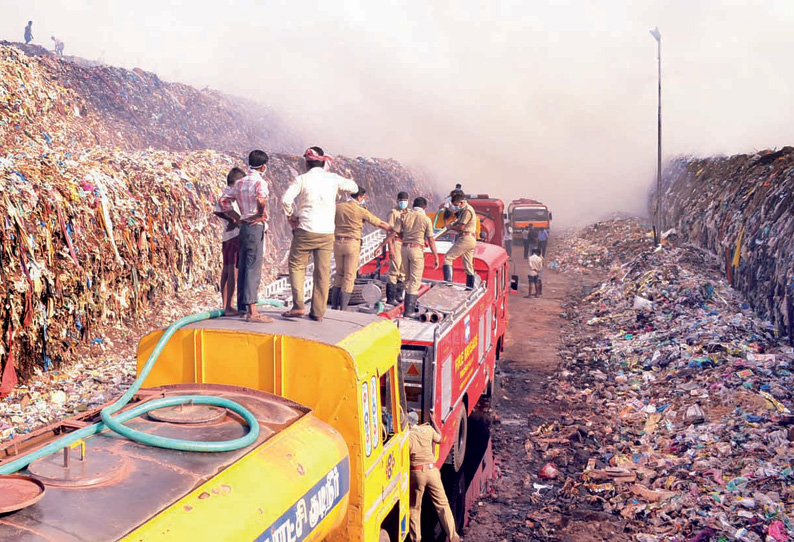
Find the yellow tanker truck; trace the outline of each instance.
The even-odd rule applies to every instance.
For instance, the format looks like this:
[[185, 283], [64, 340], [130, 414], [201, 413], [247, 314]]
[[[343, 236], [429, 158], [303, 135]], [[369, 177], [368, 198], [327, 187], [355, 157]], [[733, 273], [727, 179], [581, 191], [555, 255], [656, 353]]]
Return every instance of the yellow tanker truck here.
[[[403, 393], [398, 363], [401, 341], [397, 326], [387, 319], [358, 313], [330, 311], [323, 322], [277, 320], [274, 324], [249, 323], [237, 318], [214, 318], [193, 323], [174, 331], [151, 370], [143, 366], [163, 332], [150, 333], [139, 344], [138, 363], [146, 378], [141, 388], [121, 413], [145, 407], [148, 402], [192, 394], [196, 403], [160, 408], [128, 420], [125, 425], [152, 436], [209, 441], [229, 441], [251, 432], [251, 426], [235, 412], [202, 403], [201, 396], [229, 398], [247, 409], [259, 423], [255, 442], [240, 449], [215, 453], [170, 450], [125, 439], [101, 426], [99, 409], [18, 438], [0, 447], [0, 511], [0, 541], [223, 541], [294, 542], [326, 540], [340, 542], [402, 541], [407, 536], [409, 503], [409, 464]], [[46, 456], [39, 453], [59, 438], [71, 443]], [[37, 454], [41, 456], [17, 471], [18, 461]], [[89, 437], [74, 439], [94, 427]]]

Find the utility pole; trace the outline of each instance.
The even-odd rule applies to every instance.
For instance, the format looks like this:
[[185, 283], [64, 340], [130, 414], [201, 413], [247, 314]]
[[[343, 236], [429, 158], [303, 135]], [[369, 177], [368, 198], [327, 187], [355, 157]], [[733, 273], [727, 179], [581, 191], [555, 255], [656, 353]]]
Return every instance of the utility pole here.
[[661, 97], [661, 34], [656, 26], [650, 33], [657, 42], [658, 82], [658, 101], [657, 152], [657, 182], [656, 207], [654, 225], [654, 244], [657, 245], [660, 243], [661, 230], [663, 229], [662, 208], [661, 197], [662, 199], [662, 120]]

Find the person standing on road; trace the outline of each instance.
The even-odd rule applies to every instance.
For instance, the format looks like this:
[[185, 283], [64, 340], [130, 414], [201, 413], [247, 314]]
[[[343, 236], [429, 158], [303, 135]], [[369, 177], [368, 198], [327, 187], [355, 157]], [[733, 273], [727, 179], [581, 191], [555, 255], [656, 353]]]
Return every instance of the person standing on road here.
[[237, 310], [246, 313], [246, 319], [257, 322], [272, 323], [273, 319], [257, 312], [256, 306], [263, 264], [264, 237], [268, 227], [269, 214], [268, 209], [268, 186], [262, 176], [267, 170], [268, 155], [263, 150], [254, 150], [248, 155], [249, 170], [248, 175], [234, 183], [232, 187], [227, 187], [220, 199], [220, 206], [223, 212], [232, 213], [234, 201], [239, 207], [240, 222], [237, 285]]
[[529, 298], [532, 294], [532, 286], [535, 285], [535, 298], [540, 297], [542, 293], [542, 281], [543, 259], [538, 248], [534, 248], [532, 256], [531, 255], [528, 260], [529, 267], [528, 282], [528, 292], [525, 297]]
[[365, 196], [366, 190], [360, 186], [356, 193], [351, 194], [348, 201], [336, 205], [335, 226], [335, 238], [333, 250], [336, 267], [333, 286], [331, 290], [331, 309], [346, 310], [352, 294], [359, 265], [363, 224], [367, 222], [386, 231], [388, 235], [392, 230], [389, 224], [381, 220], [365, 208]]
[[[402, 273], [401, 264], [402, 260], [401, 256], [402, 242], [398, 235], [392, 242], [393, 250], [389, 248], [389, 269], [387, 274], [386, 289], [386, 302], [393, 305], [403, 301], [403, 297], [405, 289], [404, 281], [405, 277]], [[407, 192], [402, 191], [397, 194], [397, 207], [391, 210], [387, 218], [390, 227], [394, 229], [397, 221], [409, 211], [409, 196]]]
[[26, 45], [30, 43], [33, 39], [32, 28], [33, 21], [29, 21], [27, 25], [24, 30], [24, 37], [25, 43]]
[[510, 222], [505, 222], [504, 229], [505, 232], [504, 237], [505, 249], [507, 252], [510, 259], [512, 256], [513, 232], [512, 228], [509, 223]]
[[[224, 230], [222, 234], [222, 268], [220, 286], [225, 316], [234, 315], [238, 313], [232, 303], [234, 298], [237, 276], [239, 246], [240, 218], [239, 207], [236, 202], [232, 202], [232, 210], [224, 213], [219, 202], [215, 206], [214, 213], [224, 221]], [[242, 169], [235, 167], [227, 174], [227, 188], [233, 187], [235, 183], [247, 175]]]
[[441, 443], [443, 439], [437, 427], [431, 419], [430, 424], [419, 424], [418, 414], [414, 411], [410, 411], [407, 416], [409, 424], [410, 490], [410, 538], [412, 542], [421, 542], [421, 519], [422, 501], [425, 490], [428, 491], [435, 507], [441, 524], [451, 542], [459, 542], [460, 538], [456, 531], [455, 521], [443, 486], [439, 470], [435, 464], [434, 444]]
[[[405, 284], [404, 316], [409, 317], [413, 316], [422, 279], [425, 263], [424, 252], [425, 240], [429, 245], [434, 258], [434, 270], [439, 268], [439, 259], [433, 234], [433, 227], [430, 219], [426, 214], [427, 200], [422, 197], [417, 197], [413, 203], [413, 210], [400, 217], [394, 228], [395, 232], [402, 237], [402, 273], [406, 277]], [[394, 250], [394, 239], [391, 238], [389, 248], [390, 252]]]
[[452, 211], [457, 213], [457, 219], [448, 227], [452, 230], [459, 232], [454, 244], [450, 247], [445, 256], [443, 269], [444, 281], [453, 282], [453, 263], [456, 258], [461, 257], [466, 276], [466, 288], [474, 288], [475, 278], [473, 260], [474, 250], [476, 246], [476, 235], [477, 219], [475, 211], [467, 202], [463, 193], [457, 193], [452, 198]]
[[[313, 289], [309, 318], [321, 322], [326, 311], [330, 282], [330, 264], [334, 241], [337, 194], [358, 192], [359, 188], [354, 181], [325, 170], [325, 166], [333, 160], [324, 154], [323, 149], [315, 146], [307, 149], [303, 154], [308, 171], [292, 180], [282, 198], [282, 204], [293, 232], [288, 261], [290, 282], [292, 289], [293, 307], [281, 315], [288, 318], [297, 318], [305, 315], [304, 287], [306, 267], [311, 254], [314, 262]], [[294, 204], [296, 197], [298, 201], [297, 210]]]
[[545, 258], [548, 242], [549, 236], [549, 232], [547, 228], [542, 228], [538, 234], [538, 245], [541, 255], [541, 256]]

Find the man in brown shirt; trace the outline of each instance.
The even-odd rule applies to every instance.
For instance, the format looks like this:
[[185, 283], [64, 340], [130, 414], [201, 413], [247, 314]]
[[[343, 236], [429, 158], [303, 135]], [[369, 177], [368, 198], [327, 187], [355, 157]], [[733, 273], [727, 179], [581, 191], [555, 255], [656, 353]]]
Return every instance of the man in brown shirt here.
[[[434, 237], [432, 223], [426, 214], [427, 200], [421, 196], [414, 199], [414, 206], [411, 211], [400, 217], [394, 228], [395, 232], [402, 237], [402, 272], [406, 278], [405, 285], [404, 316], [409, 317], [413, 316], [424, 270], [424, 252], [425, 240], [427, 240], [434, 258], [434, 270], [439, 268], [439, 260]], [[394, 251], [393, 240], [389, 244], [390, 251]]]
[[412, 411], [407, 415], [409, 424], [410, 486], [411, 495], [410, 506], [410, 538], [412, 542], [421, 542], [421, 518], [422, 500], [425, 489], [429, 492], [441, 523], [451, 542], [459, 542], [460, 538], [457, 533], [454, 518], [442, 482], [440, 472], [435, 463], [434, 444], [442, 442], [442, 437], [431, 420], [430, 424], [418, 424], [419, 419], [416, 411]]
[[358, 191], [352, 194], [347, 202], [336, 204], [335, 225], [335, 238], [333, 250], [336, 267], [333, 286], [330, 293], [332, 309], [345, 310], [350, 300], [359, 264], [362, 231], [364, 223], [367, 222], [388, 232], [392, 231], [391, 226], [378, 218], [364, 207], [366, 190], [360, 186]]
[[[400, 238], [396, 237], [393, 244], [394, 251], [389, 250], [389, 270], [387, 275], [386, 290], [386, 302], [393, 305], [402, 302], [405, 289], [404, 281], [405, 277], [402, 273], [401, 266], [402, 260], [401, 256], [402, 242]], [[407, 192], [402, 191], [397, 194], [397, 207], [391, 210], [386, 220], [393, 229], [396, 224], [398, 219], [406, 214], [409, 210], [409, 196]]]
[[451, 210], [457, 213], [457, 219], [449, 228], [458, 232], [458, 236], [453, 245], [446, 253], [443, 267], [444, 281], [453, 282], [453, 263], [456, 258], [461, 257], [466, 275], [466, 288], [474, 288], [475, 276], [473, 261], [473, 256], [476, 243], [476, 235], [477, 219], [475, 211], [467, 202], [463, 193], [453, 195]]

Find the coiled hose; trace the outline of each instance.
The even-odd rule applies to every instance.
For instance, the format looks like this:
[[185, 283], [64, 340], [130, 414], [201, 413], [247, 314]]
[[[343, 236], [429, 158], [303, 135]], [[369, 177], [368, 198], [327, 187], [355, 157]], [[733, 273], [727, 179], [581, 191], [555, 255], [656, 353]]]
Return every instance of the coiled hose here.
[[[212, 310], [183, 317], [168, 327], [159, 340], [131, 387], [116, 401], [101, 411], [102, 422], [80, 429], [62, 437], [36, 451], [0, 466], [0, 474], [11, 474], [24, 468], [37, 459], [48, 456], [78, 441], [107, 429], [111, 430], [129, 439], [146, 445], [175, 450], [199, 452], [216, 452], [237, 450], [255, 442], [259, 435], [260, 430], [258, 422], [253, 414], [240, 404], [228, 399], [204, 395], [186, 395], [162, 398], [146, 402], [114, 417], [132, 398], [138, 391], [153, 367], [166, 344], [177, 330], [189, 324], [223, 316], [224, 310]], [[250, 427], [248, 433], [242, 437], [230, 440], [206, 442], [167, 438], [138, 431], [125, 426], [123, 423], [155, 409], [183, 404], [194, 403], [216, 406], [228, 409], [240, 415]], [[260, 301], [256, 304], [283, 307], [282, 301], [266, 299]]]

